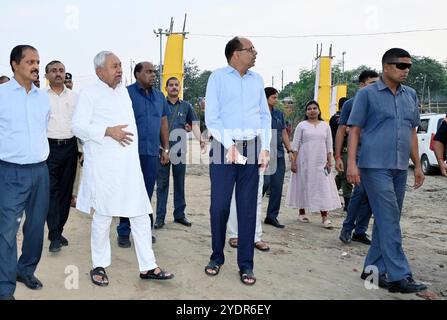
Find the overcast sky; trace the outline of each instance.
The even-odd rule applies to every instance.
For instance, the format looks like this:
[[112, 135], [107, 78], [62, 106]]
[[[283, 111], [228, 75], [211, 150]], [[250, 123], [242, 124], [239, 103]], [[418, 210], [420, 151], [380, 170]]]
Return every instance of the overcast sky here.
[[[196, 60], [201, 70], [212, 70], [225, 65], [224, 48], [227, 41], [235, 35], [248, 36], [258, 51], [257, 61], [254, 70], [263, 76], [266, 85], [271, 85], [273, 75], [275, 87], [281, 88], [281, 70], [284, 70], [284, 84], [298, 80], [298, 72], [303, 68], [310, 69], [315, 56], [317, 43], [323, 43], [323, 54], [327, 56], [329, 45], [333, 44], [334, 63], [340, 62], [344, 51], [345, 69], [352, 69], [363, 64], [379, 69], [382, 54], [391, 47], [402, 47], [414, 55], [430, 56], [440, 61], [447, 61], [447, 25], [446, 18], [447, 2], [431, 0], [384, 1], [333, 0], [309, 1], [281, 0], [247, 0], [243, 1], [181, 0], [162, 1], [142, 0], [111, 1], [99, 0], [35, 0], [0, 0], [0, 74], [11, 75], [9, 56], [11, 49], [18, 44], [31, 44], [39, 50], [41, 61], [41, 76], [47, 62], [54, 59], [61, 60], [74, 77], [75, 87], [79, 88], [95, 79], [92, 60], [95, 54], [102, 50], [113, 50], [122, 60], [125, 77], [130, 78], [130, 60], [159, 62], [159, 40], [152, 31], [159, 28], [168, 29], [171, 16], [175, 19], [174, 31], [182, 31], [184, 13], [188, 13], [186, 31], [191, 32], [185, 42], [184, 60]], [[376, 33], [437, 28], [446, 29], [442, 31], [347, 37], [293, 37], [308, 35], [327, 35]], [[292, 36], [286, 39], [274, 37]]]

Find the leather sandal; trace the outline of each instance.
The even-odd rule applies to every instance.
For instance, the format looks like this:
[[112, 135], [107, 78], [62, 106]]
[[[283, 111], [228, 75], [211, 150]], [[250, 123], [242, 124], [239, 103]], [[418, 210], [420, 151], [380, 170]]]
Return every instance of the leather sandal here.
[[237, 248], [238, 246], [238, 238], [230, 238], [228, 242], [230, 246], [231, 247], [233, 248]]
[[[218, 263], [212, 260], [210, 260], [208, 264], [205, 268], [205, 273], [210, 276], [217, 276], [219, 273], [220, 269], [222, 265], [223, 264], [218, 264]], [[215, 272], [211, 272], [208, 270], [211, 270]]]
[[[246, 285], [253, 285], [256, 283], [256, 279], [254, 276], [253, 272], [250, 270], [240, 270], [239, 273], [241, 282]], [[252, 280], [252, 282], [249, 281]]]
[[[143, 279], [165, 280], [171, 279], [174, 278], [174, 274], [170, 273], [168, 273], [160, 268], [158, 267], [144, 273], [140, 273], [140, 278]], [[155, 269], [156, 271], [157, 269], [161, 270], [157, 273], [155, 273]]]
[[[93, 269], [90, 272], [91, 279], [94, 284], [100, 286], [106, 286], [109, 284], [108, 277], [103, 267], [97, 267]], [[102, 279], [99, 281], [94, 278], [99, 276]]]

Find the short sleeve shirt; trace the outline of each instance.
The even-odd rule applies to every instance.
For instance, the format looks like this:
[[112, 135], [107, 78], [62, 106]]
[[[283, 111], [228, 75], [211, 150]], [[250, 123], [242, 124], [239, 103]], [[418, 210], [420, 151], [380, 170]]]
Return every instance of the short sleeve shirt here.
[[409, 161], [412, 139], [413, 129], [420, 124], [420, 119], [418, 107], [418, 101], [415, 90], [404, 85], [400, 85], [395, 96], [381, 78], [379, 81], [360, 90], [355, 96], [351, 114], [348, 121], [348, 125], [353, 126], [357, 126], [362, 129], [361, 140], [362, 147], [359, 154], [359, 168], [394, 169], [403, 170], [407, 170]]
[[174, 105], [167, 99], [167, 103], [169, 110], [169, 114], [168, 119], [170, 138], [170, 149], [179, 142], [181, 143], [181, 149], [182, 153], [186, 153], [186, 149], [187, 133], [185, 129], [186, 124], [192, 125], [193, 122], [198, 121], [198, 118], [191, 105], [187, 102], [179, 99]]
[[160, 138], [160, 134], [162, 117], [169, 115], [169, 109], [164, 95], [157, 89], [153, 88], [147, 93], [137, 82], [127, 87], [131, 100], [137, 127], [138, 135], [139, 155], [159, 156]]

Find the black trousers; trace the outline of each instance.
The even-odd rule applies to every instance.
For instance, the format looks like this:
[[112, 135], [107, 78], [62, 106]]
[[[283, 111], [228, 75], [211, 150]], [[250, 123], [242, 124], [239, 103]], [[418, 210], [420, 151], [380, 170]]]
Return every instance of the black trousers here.
[[50, 152], [47, 161], [50, 179], [50, 203], [47, 221], [49, 232], [48, 238], [50, 241], [59, 240], [62, 234], [64, 226], [68, 218], [74, 182], [76, 176], [78, 148], [76, 138], [73, 138], [62, 143], [58, 140], [49, 139]]

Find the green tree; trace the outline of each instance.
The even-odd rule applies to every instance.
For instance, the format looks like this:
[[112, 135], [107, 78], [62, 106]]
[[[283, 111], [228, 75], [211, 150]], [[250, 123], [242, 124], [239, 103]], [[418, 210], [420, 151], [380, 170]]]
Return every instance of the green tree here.
[[428, 102], [428, 90], [430, 90], [431, 99], [445, 99], [447, 96], [447, 69], [445, 65], [429, 57], [412, 56], [412, 61], [413, 65], [405, 84], [413, 88], [417, 91], [419, 99]]
[[183, 99], [189, 102], [193, 105], [198, 105], [200, 98], [204, 97], [206, 92], [206, 87], [208, 79], [212, 71], [205, 70], [201, 72], [196, 62], [193, 58], [193, 60], [189, 61], [184, 64], [184, 70], [183, 93]]

